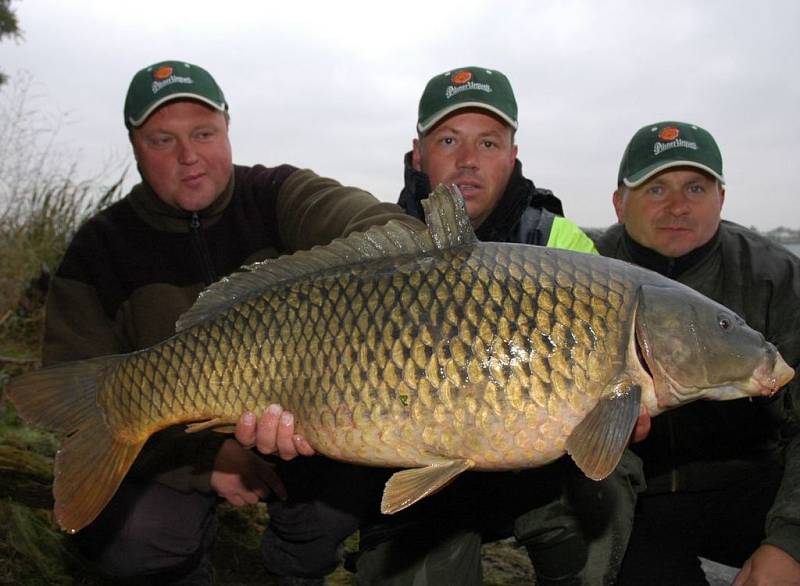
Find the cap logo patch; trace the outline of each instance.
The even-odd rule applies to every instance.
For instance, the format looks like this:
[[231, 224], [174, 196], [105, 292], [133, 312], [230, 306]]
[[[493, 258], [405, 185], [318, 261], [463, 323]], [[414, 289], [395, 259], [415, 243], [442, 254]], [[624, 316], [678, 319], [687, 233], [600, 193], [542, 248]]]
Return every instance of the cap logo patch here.
[[174, 75], [172, 67], [165, 66], [158, 69], [152, 76], [156, 79], [152, 82], [151, 89], [153, 94], [156, 94], [163, 88], [176, 83], [190, 85], [194, 84], [192, 77]]
[[445, 91], [445, 97], [448, 99], [465, 91], [474, 90], [489, 93], [493, 92], [492, 87], [486, 83], [480, 83], [472, 81], [473, 75], [470, 71], [462, 70], [453, 75], [450, 79], [452, 85], [448, 85]]
[[674, 127], [665, 127], [659, 132], [658, 137], [661, 141], [669, 142], [674, 140], [678, 138], [680, 134], [679, 129]]
[[462, 71], [458, 72], [451, 77], [451, 82], [456, 85], [462, 85], [468, 82], [472, 79], [472, 73], [463, 69]]
[[173, 68], [169, 66], [162, 66], [156, 70], [153, 74], [153, 79], [160, 81], [168, 78], [173, 72]]
[[[669, 142], [655, 142], [653, 148], [653, 154], [658, 155], [669, 150], [680, 147], [698, 151], [698, 146], [696, 142], [684, 140], [677, 137], [679, 134], [678, 129], [666, 128], [659, 133], [659, 139], [664, 140], [669, 140]], [[669, 138], [665, 138], [665, 135], [676, 137], [670, 140]], [[666, 133], [667, 130], [675, 130], [675, 133]]]

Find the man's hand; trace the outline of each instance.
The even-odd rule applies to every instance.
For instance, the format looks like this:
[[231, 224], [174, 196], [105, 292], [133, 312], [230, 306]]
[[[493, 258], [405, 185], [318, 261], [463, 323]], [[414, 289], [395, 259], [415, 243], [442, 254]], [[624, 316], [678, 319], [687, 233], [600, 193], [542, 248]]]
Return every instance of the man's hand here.
[[731, 586], [796, 586], [800, 585], [800, 563], [778, 547], [771, 545], [761, 545], [745, 563], [742, 569], [734, 580]]
[[308, 456], [314, 455], [315, 452], [302, 435], [294, 434], [294, 423], [293, 416], [289, 411], [284, 411], [280, 405], [273, 404], [265, 411], [257, 422], [255, 414], [247, 412], [242, 415], [236, 424], [235, 437], [243, 447], [250, 448], [254, 447], [263, 454], [272, 454], [276, 453], [284, 460], [291, 460], [299, 455]]
[[264, 498], [272, 491], [281, 499], [286, 499], [286, 491], [285, 487], [271, 465], [249, 449], [243, 447], [236, 441], [229, 439], [223, 442], [222, 446], [215, 459], [210, 481], [211, 488], [220, 496], [235, 506], [242, 506], [255, 503]]

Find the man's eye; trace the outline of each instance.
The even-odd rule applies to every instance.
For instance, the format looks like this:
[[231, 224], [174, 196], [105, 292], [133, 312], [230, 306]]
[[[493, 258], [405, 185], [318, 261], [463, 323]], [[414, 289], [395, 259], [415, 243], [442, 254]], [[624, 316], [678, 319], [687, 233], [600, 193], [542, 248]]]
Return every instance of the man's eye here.
[[705, 190], [703, 186], [698, 184], [693, 184], [689, 186], [689, 191], [692, 193], [703, 193]]
[[484, 140], [483, 143], [484, 148], [488, 148], [486, 149], [492, 148], [496, 146], [494, 142], [489, 140]]
[[149, 141], [152, 146], [157, 147], [165, 147], [169, 145], [172, 141], [171, 137], [152, 137]]
[[446, 137], [442, 139], [441, 140], [442, 143], [447, 145], [451, 145], [454, 143], [454, 139], [451, 137]]

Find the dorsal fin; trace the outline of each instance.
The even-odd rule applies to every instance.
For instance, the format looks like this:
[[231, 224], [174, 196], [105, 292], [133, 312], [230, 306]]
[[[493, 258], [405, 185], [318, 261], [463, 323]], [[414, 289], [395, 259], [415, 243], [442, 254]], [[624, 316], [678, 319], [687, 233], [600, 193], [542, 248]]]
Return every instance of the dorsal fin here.
[[466, 211], [463, 198], [457, 186], [451, 184], [449, 188], [440, 183], [429, 197], [421, 202], [425, 213], [425, 217], [429, 232], [435, 244], [436, 248], [441, 250], [475, 243], [477, 240]]
[[456, 186], [446, 187], [439, 185], [423, 203], [429, 228], [425, 232], [396, 221], [390, 221], [386, 225], [373, 227], [364, 232], [353, 233], [344, 238], [337, 239], [326, 245], [242, 267], [243, 272], [235, 273], [213, 284], [202, 292], [193, 306], [178, 319], [176, 326], [178, 332], [217, 316], [236, 303], [278, 283], [295, 280], [317, 272], [327, 271], [372, 260], [396, 258], [404, 256], [418, 256], [473, 243], [476, 239], [467, 216], [462, 196]]

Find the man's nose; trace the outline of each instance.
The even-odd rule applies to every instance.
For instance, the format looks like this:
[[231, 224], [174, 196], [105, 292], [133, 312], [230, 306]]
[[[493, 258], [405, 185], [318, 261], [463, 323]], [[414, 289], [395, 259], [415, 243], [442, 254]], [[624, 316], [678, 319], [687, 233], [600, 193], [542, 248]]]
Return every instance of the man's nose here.
[[668, 193], [667, 200], [667, 210], [674, 215], [681, 215], [687, 213], [690, 209], [689, 200], [685, 193], [680, 190], [672, 190]]
[[474, 169], [478, 168], [478, 160], [476, 145], [464, 142], [460, 145], [457, 154], [456, 164], [459, 169]]
[[179, 163], [187, 165], [194, 164], [197, 160], [197, 153], [190, 139], [181, 139], [178, 143], [178, 159]]

